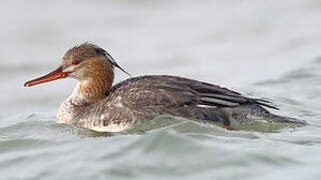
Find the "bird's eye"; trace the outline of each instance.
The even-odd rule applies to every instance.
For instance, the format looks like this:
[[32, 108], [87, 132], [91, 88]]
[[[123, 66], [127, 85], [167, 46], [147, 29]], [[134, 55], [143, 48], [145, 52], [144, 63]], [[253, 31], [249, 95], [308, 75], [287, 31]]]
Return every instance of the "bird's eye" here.
[[80, 60], [76, 59], [77, 60], [73, 60], [72, 63], [72, 64], [77, 65], [80, 63]]

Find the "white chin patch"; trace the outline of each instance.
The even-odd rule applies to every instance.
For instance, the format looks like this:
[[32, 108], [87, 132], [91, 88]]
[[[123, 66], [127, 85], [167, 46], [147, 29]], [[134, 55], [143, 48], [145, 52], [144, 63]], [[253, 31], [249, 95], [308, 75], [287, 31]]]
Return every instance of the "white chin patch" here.
[[75, 68], [75, 66], [69, 66], [69, 67], [63, 70], [62, 72], [73, 72]]

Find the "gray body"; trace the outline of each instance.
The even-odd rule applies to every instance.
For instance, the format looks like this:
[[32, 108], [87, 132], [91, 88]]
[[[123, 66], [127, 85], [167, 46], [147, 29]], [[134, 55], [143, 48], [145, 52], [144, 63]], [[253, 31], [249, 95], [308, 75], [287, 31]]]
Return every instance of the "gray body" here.
[[64, 102], [60, 108], [57, 118], [57, 122], [73, 124], [79, 127], [91, 129], [98, 131], [107, 131], [116, 132], [121, 131], [133, 125], [142, 123], [145, 121], [150, 120], [160, 115], [173, 115], [193, 119], [206, 120], [220, 123], [225, 127], [232, 128], [252, 119], [253, 117], [266, 118], [273, 121], [286, 122], [304, 123], [303, 121], [274, 115], [267, 111], [263, 106], [274, 108], [266, 101], [258, 99], [247, 98], [236, 92], [211, 84], [185, 78], [173, 76], [157, 75], [153, 76], [144, 76], [132, 78], [115, 85], [110, 91], [106, 92], [107, 97], [96, 102], [83, 102], [74, 94]]

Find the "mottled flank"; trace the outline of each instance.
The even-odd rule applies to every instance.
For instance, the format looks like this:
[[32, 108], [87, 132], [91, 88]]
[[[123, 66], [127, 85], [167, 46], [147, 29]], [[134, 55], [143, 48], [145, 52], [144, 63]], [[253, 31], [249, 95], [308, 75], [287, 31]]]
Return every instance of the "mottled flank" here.
[[[245, 97], [239, 93], [211, 84], [181, 77], [161, 75], [144, 76], [131, 78], [113, 86], [114, 74], [113, 67], [121, 68], [108, 53], [103, 49], [93, 44], [85, 43], [71, 48], [64, 56], [62, 65], [59, 72], [55, 71], [48, 76], [54, 76], [58, 73], [64, 73], [78, 80], [78, 84], [73, 93], [61, 106], [58, 113], [57, 118], [57, 123], [64, 123], [73, 124], [79, 127], [91, 129], [96, 131], [111, 132], [119, 132], [133, 125], [142, 123], [145, 121], [150, 120], [160, 115], [171, 115], [194, 119], [206, 120], [220, 123], [225, 128], [230, 129], [256, 119], [264, 119], [268, 121], [303, 123], [305, 122], [294, 119], [282, 117], [270, 113], [262, 107], [277, 108], [264, 100]], [[48, 74], [43, 81], [41, 78], [27, 83], [33, 85], [47, 81]]]

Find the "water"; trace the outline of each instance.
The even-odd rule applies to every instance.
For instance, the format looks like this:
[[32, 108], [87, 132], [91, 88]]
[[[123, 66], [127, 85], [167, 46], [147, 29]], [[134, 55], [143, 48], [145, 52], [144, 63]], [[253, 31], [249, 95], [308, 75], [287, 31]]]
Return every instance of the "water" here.
[[[122, 0], [90, 1], [17, 1], [1, 0], [0, 5], [0, 36], [1, 40], [0, 67], [1, 86], [0, 91], [0, 179], [179, 179], [319, 179], [321, 164], [321, 119], [321, 75], [320, 45], [321, 35], [321, 3], [317, 0], [230, 1], [194, 1], [190, 0], [152, 1], [139, 0], [135, 1]], [[61, 57], [68, 48], [85, 40], [100, 44], [110, 52], [121, 66], [133, 75], [152, 74], [172, 74], [207, 81], [239, 91], [248, 96], [263, 97], [276, 103], [281, 110], [272, 112], [308, 121], [311, 125], [300, 127], [288, 126], [264, 133], [258, 129], [235, 131], [229, 131], [210, 123], [202, 122], [167, 116], [158, 117], [137, 131], [114, 134], [96, 134], [67, 125], [55, 124], [55, 115], [60, 104], [72, 91], [76, 81], [70, 80], [63, 80], [32, 88], [24, 88], [23, 83], [27, 80], [44, 74], [57, 67]], [[128, 77], [124, 73], [117, 71], [116, 83]]]

